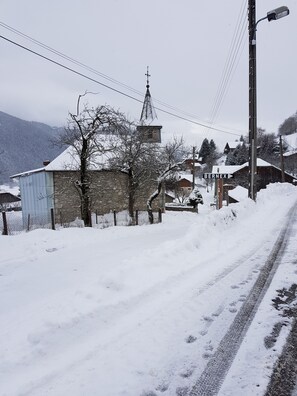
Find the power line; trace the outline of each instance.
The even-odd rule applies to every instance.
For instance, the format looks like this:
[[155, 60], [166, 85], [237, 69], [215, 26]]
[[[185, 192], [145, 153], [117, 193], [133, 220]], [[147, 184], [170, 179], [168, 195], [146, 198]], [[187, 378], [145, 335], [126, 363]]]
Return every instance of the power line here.
[[[29, 52], [43, 59], [48, 61], [69, 71], [73, 73], [89, 80], [115, 92], [131, 99], [140, 103], [144, 102], [143, 101], [134, 97], [134, 96], [130, 95], [110, 86], [99, 81], [89, 76], [61, 63], [50, 58], [37, 52], [6, 37], [0, 34], [0, 38]], [[209, 129], [233, 135], [240, 136], [240, 135], [217, 128], [195, 121], [189, 119], [178, 115], [163, 109], [156, 107], [155, 108], [159, 111], [172, 116], [183, 120], [203, 127], [207, 127]]]
[[[85, 69], [113, 83], [125, 88], [134, 93], [143, 97], [143, 93], [111, 77], [106, 75], [91, 67], [63, 53], [43, 43], [12, 27], [0, 21], [0, 26], [12, 32], [49, 51], [60, 57]], [[165, 107], [175, 111], [188, 117], [194, 118], [200, 123], [202, 123], [196, 115], [185, 111], [171, 105], [165, 102], [152, 97], [154, 103], [158, 103]], [[230, 128], [229, 130], [232, 130], [236, 132], [243, 132], [236, 130]]]
[[212, 111], [211, 117], [213, 122], [220, 108], [224, 98], [225, 94], [236, 59], [240, 47], [242, 43], [244, 23], [243, 24], [244, 10], [243, 4], [244, 5], [246, 0], [244, 0], [242, 4], [242, 8], [240, 16], [238, 18], [236, 29], [235, 29], [232, 40], [228, 56], [226, 60], [225, 65], [217, 94]]
[[234, 71], [234, 66], [244, 37], [245, 27], [247, 25], [241, 22], [241, 27], [238, 25], [237, 29], [234, 35], [234, 39], [236, 36], [236, 42], [233, 38], [233, 41], [227, 62], [225, 66], [224, 72], [222, 77], [220, 86], [213, 110], [212, 111], [212, 121], [214, 120], [221, 106], [227, 90], [229, 82], [231, 81], [232, 72]]
[[110, 77], [83, 63], [57, 50], [43, 43], [12, 27], [8, 25], [1, 21], [0, 22], [0, 26], [1, 26], [10, 31], [20, 36], [41, 47], [65, 59], [98, 75], [109, 81], [122, 86], [134, 92], [142, 96], [143, 94], [135, 89]]
[[[231, 42], [230, 48], [224, 67], [221, 78], [215, 98], [212, 106], [210, 118], [210, 124], [213, 124], [217, 116], [226, 96], [231, 81], [238, 64], [243, 48], [242, 43], [244, 38], [245, 28], [247, 24], [247, 18], [245, 23], [243, 18], [247, 16], [245, 11], [246, 7], [246, 0], [243, 0], [241, 8], [238, 17], [236, 25]], [[239, 51], [240, 51], [239, 59], [238, 57]], [[241, 51], [239, 50], [242, 47]]]

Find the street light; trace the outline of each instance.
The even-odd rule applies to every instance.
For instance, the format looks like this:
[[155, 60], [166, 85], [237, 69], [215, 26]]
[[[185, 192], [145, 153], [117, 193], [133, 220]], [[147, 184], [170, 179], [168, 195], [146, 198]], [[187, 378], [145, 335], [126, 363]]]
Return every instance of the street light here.
[[248, 191], [250, 199], [256, 200], [256, 195], [255, 176], [257, 169], [257, 98], [256, 75], [256, 32], [258, 23], [266, 19], [269, 21], [277, 20], [288, 15], [289, 15], [289, 9], [285, 6], [277, 8], [268, 12], [266, 17], [259, 19], [256, 23], [255, 0], [249, 0], [249, 191]]
[[289, 15], [289, 11], [288, 7], [284, 6], [282, 6], [267, 13], [267, 17], [268, 21], [275, 20], [279, 19], [288, 15]]

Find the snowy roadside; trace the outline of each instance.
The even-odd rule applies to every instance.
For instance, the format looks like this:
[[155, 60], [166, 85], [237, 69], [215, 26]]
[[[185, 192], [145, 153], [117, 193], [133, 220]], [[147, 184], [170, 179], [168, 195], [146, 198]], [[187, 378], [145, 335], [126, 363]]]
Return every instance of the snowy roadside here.
[[[249, 200], [210, 213], [205, 206], [199, 213], [166, 213], [163, 223], [153, 226], [112, 228], [103, 230], [89, 229], [71, 229], [58, 231], [38, 230], [24, 235], [0, 238], [0, 298], [5, 302], [0, 309], [1, 326], [0, 349], [1, 356], [0, 371], [1, 395], [100, 395], [105, 396], [154, 394], [171, 395], [180, 387], [188, 387], [193, 383], [198, 372], [204, 368], [209, 355], [216, 346], [256, 277], [257, 267], [274, 243], [287, 211], [297, 198], [297, 190], [292, 185], [272, 185], [259, 194], [257, 204]], [[272, 311], [268, 303], [267, 312]], [[212, 325], [215, 317], [217, 326]]]

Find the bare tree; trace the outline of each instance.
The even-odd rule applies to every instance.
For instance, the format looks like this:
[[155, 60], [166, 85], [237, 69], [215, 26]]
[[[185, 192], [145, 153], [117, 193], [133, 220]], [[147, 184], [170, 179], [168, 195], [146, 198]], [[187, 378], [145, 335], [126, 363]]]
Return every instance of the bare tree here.
[[62, 144], [66, 144], [72, 147], [77, 163], [78, 177], [74, 182], [76, 188], [79, 194], [81, 206], [81, 215], [86, 227], [91, 225], [90, 200], [90, 190], [91, 180], [89, 171], [92, 165], [96, 164], [96, 159], [99, 155], [107, 152], [113, 149], [111, 138], [121, 127], [123, 115], [107, 105], [102, 105], [95, 108], [88, 108], [86, 104], [81, 112], [80, 107], [80, 103], [81, 97], [85, 95], [79, 95], [77, 102], [77, 110], [76, 114], [70, 113], [67, 127], [58, 138], [56, 142]]
[[147, 209], [150, 223], [153, 224], [153, 212], [152, 208], [153, 202], [159, 195], [162, 189], [162, 184], [175, 172], [180, 169], [184, 162], [186, 157], [187, 151], [185, 147], [183, 138], [178, 139], [174, 138], [172, 142], [168, 142], [165, 146], [159, 148], [159, 152], [157, 156], [154, 161], [154, 171], [156, 175], [157, 187], [155, 191], [151, 194], [147, 201]]
[[153, 143], [147, 143], [143, 134], [139, 131], [134, 123], [124, 119], [117, 137], [117, 141], [112, 155], [110, 161], [111, 168], [121, 170], [127, 173], [128, 177], [128, 208], [132, 223], [134, 220], [134, 209], [137, 195], [141, 191], [147, 191], [150, 187], [150, 183], [154, 170], [152, 164], [158, 152], [158, 145]]

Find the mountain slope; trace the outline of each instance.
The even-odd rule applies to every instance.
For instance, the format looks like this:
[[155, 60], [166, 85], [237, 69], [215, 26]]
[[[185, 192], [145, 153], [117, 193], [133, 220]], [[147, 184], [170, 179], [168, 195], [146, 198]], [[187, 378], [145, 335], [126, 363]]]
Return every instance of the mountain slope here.
[[9, 176], [17, 173], [36, 168], [42, 167], [43, 161], [48, 160], [53, 160], [57, 155], [61, 153], [62, 149], [54, 146], [51, 141], [61, 130], [61, 128], [54, 128], [42, 123], [25, 121], [0, 111], [0, 184], [10, 181]]

